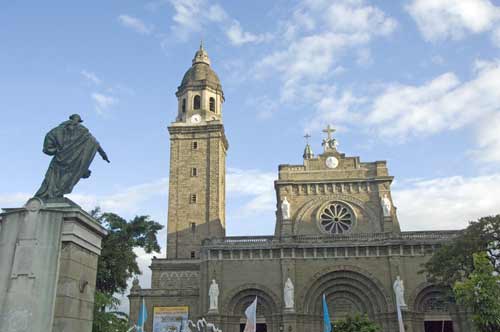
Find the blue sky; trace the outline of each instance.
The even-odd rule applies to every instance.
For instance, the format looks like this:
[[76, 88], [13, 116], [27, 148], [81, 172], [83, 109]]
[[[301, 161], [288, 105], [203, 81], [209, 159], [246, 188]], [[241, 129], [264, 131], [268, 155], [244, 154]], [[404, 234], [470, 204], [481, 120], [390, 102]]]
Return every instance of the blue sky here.
[[[395, 178], [393, 196], [403, 230], [462, 228], [473, 218], [500, 212], [500, 2], [484, 0], [441, 0], [377, 1], [359, 0], [317, 1], [307, 0], [285, 1], [130, 0], [73, 2], [59, 1], [43, 2], [12, 0], [0, 2], [0, 75], [1, 149], [0, 202], [1, 207], [19, 206], [38, 189], [50, 159], [41, 152], [44, 134], [73, 113], [80, 113], [86, 125], [99, 140], [113, 162], [109, 165], [95, 158], [92, 177], [79, 183], [70, 197], [87, 209], [97, 205], [127, 217], [145, 213], [166, 225], [169, 149], [168, 124], [174, 120], [177, 102], [174, 93], [190, 63], [201, 39], [221, 80], [226, 99], [222, 112], [229, 142], [227, 191], [228, 235], [271, 234], [274, 230], [274, 202], [273, 184], [279, 164], [302, 164], [303, 134], [310, 133], [314, 153], [320, 153], [321, 130], [328, 122], [336, 126], [339, 149], [349, 155], [359, 155], [363, 161], [387, 160], [390, 172]], [[140, 256], [147, 265], [148, 256]]]

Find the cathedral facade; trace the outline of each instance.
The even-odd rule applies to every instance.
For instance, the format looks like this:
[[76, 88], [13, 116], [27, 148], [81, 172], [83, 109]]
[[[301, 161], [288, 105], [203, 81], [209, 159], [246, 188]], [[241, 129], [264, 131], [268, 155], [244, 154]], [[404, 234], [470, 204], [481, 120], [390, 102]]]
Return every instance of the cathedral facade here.
[[[458, 233], [454, 231], [402, 232], [391, 196], [392, 180], [385, 161], [365, 162], [358, 158], [340, 153], [330, 125], [324, 130], [323, 152], [316, 157], [307, 143], [301, 165], [280, 164], [277, 179], [274, 184], [276, 193], [276, 226], [274, 236], [227, 237], [225, 233], [225, 190], [226, 154], [229, 147], [222, 120], [222, 107], [224, 96], [219, 78], [211, 68], [208, 53], [200, 46], [176, 93], [178, 100], [177, 118], [170, 125], [170, 161], [167, 257], [153, 259], [151, 289], [143, 289], [135, 282], [130, 294], [130, 318], [135, 321], [143, 297], [149, 313], [145, 331], [152, 331], [155, 308], [186, 308], [190, 321], [205, 318], [226, 332], [241, 332], [245, 323], [245, 310], [257, 296], [257, 331], [279, 332], [284, 331], [295, 332], [323, 331], [322, 298], [324, 294], [330, 310], [330, 317], [334, 320], [358, 313], [366, 314], [386, 331], [398, 332], [396, 302], [393, 286], [398, 277], [404, 281], [404, 309], [402, 314], [407, 332], [448, 331], [460, 332], [473, 331], [465, 309], [447, 301], [443, 290], [427, 281], [419, 271], [437, 248]], [[218, 284], [217, 298], [209, 298], [211, 284]]]

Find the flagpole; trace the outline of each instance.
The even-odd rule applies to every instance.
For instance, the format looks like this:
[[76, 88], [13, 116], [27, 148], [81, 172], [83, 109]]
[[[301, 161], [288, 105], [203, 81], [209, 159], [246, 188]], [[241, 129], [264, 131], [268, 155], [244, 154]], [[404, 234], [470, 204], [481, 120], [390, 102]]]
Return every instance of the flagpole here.
[[[141, 329], [142, 327], [142, 332], [146, 332], [144, 330], [144, 319], [145, 321], [144, 317], [145, 319], [144, 314], [144, 310], [142, 310], [142, 324]], [[142, 299], [142, 305], [144, 309], [145, 305], [144, 296]]]

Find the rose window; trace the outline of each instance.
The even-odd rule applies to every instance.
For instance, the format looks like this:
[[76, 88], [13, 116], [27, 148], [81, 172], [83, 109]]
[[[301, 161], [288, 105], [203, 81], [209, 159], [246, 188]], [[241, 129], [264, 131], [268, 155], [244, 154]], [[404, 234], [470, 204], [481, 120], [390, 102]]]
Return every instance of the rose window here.
[[338, 234], [349, 233], [352, 229], [354, 222], [354, 215], [351, 209], [347, 206], [343, 204], [339, 203], [331, 203], [320, 213], [319, 218], [320, 227], [326, 232], [332, 234]]

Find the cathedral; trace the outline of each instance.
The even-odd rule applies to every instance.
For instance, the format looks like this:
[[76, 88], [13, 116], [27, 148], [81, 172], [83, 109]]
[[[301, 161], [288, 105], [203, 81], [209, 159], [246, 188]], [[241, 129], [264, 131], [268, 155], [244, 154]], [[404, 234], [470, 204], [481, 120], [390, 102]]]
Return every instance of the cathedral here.
[[220, 80], [212, 68], [207, 52], [200, 46], [176, 93], [178, 104], [176, 117], [168, 128], [170, 136], [170, 162], [166, 258], [154, 258], [151, 263], [152, 277], [150, 289], [144, 289], [135, 281], [129, 296], [131, 320], [136, 321], [143, 298], [149, 315], [144, 330], [155, 332], [188, 331], [186, 324], [188, 319], [195, 322], [203, 317], [225, 332], [241, 332], [246, 324], [245, 309], [257, 298], [257, 332], [298, 332], [323, 331], [322, 299], [324, 294], [333, 321], [358, 313], [365, 314], [387, 332], [399, 332], [394, 284], [397, 279], [404, 282], [402, 315], [406, 332], [466, 332], [472, 330], [466, 309], [448, 301], [443, 290], [427, 281], [425, 275], [419, 272], [436, 249], [456, 235], [457, 231], [402, 231], [391, 195], [392, 178], [384, 161], [365, 162], [356, 156], [349, 156], [339, 151], [333, 128], [328, 125], [324, 131], [323, 151], [315, 156], [307, 143], [303, 153], [303, 164], [279, 164], [277, 179], [274, 183], [276, 195], [276, 219], [274, 236], [226, 237], [225, 193], [226, 156], [229, 146], [224, 130], [222, 108], [224, 96]]

